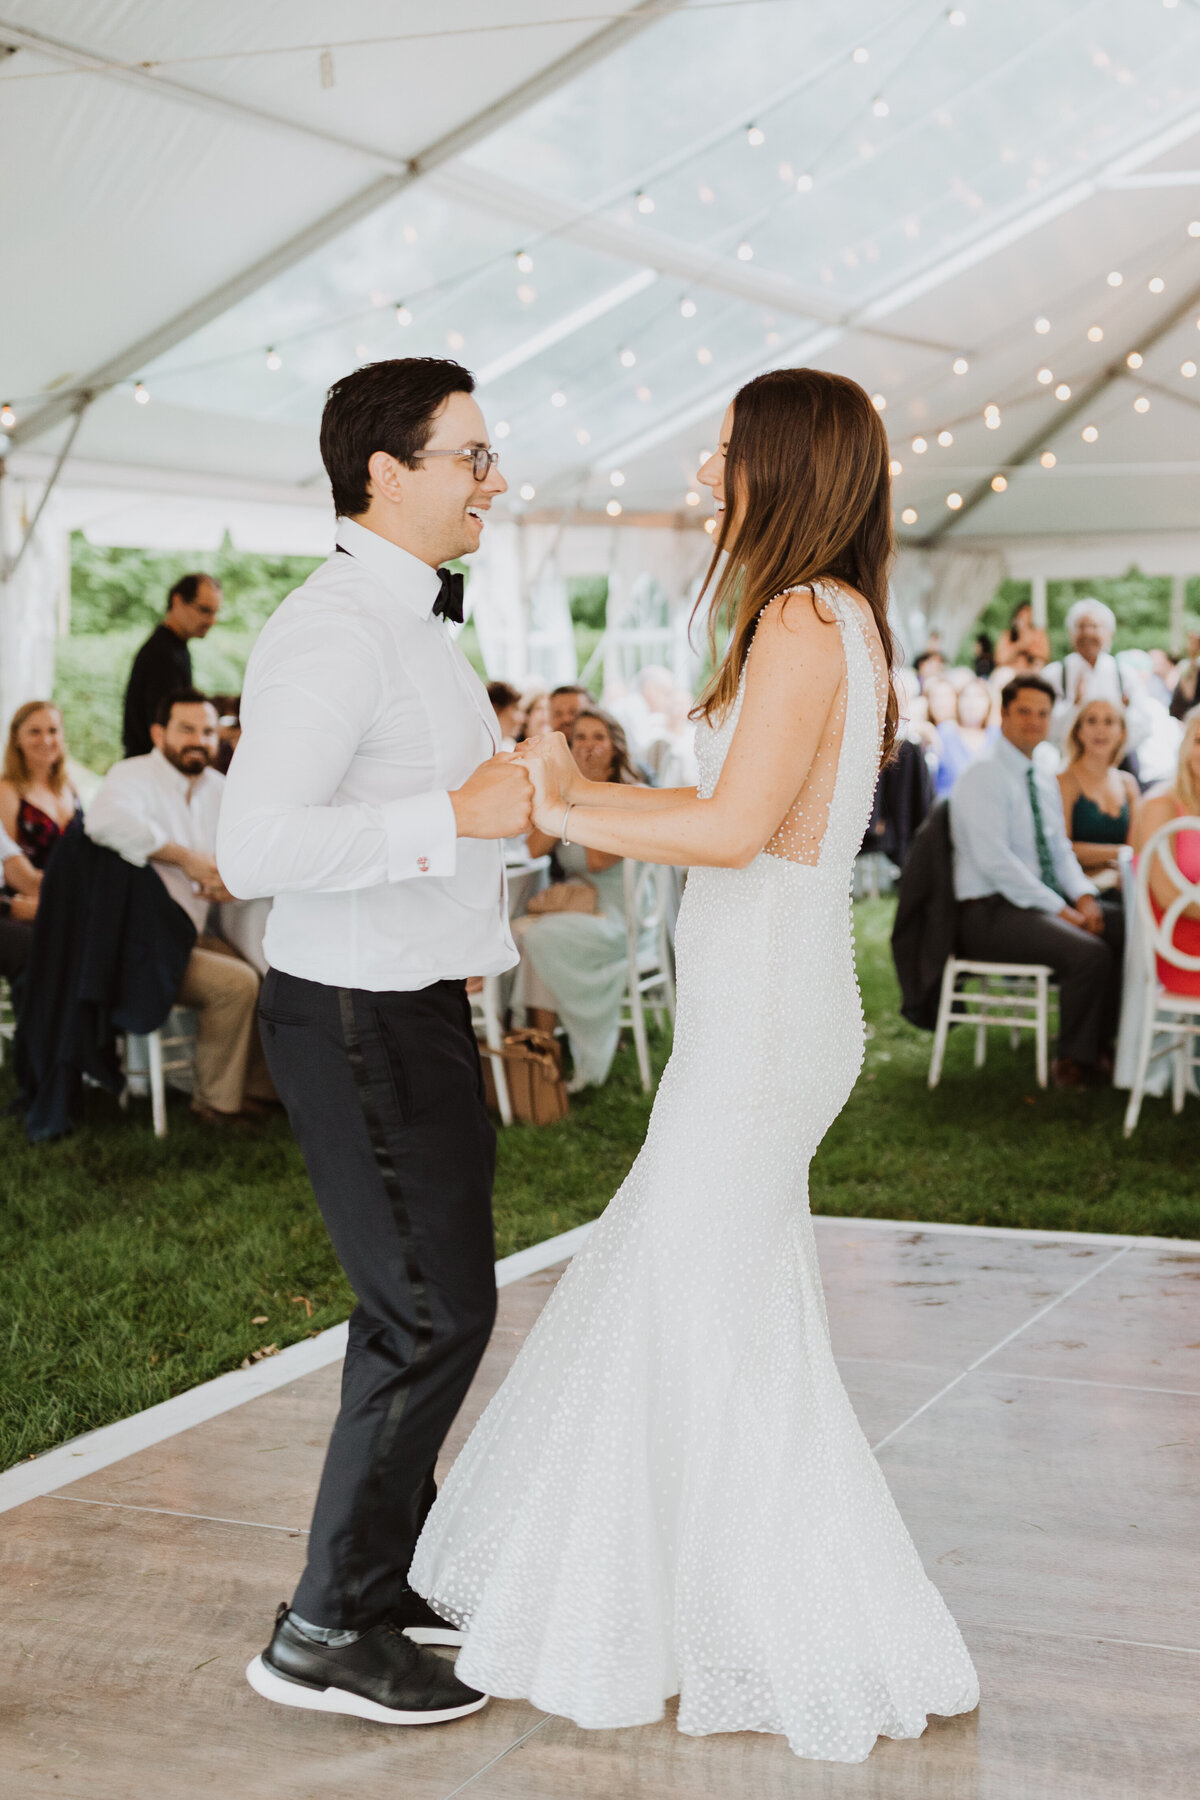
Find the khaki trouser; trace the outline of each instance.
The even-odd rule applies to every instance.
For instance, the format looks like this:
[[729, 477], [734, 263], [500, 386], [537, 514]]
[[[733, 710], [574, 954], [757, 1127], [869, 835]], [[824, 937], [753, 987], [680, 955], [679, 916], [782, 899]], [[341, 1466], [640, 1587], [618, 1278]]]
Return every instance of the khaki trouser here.
[[276, 1095], [263, 1057], [256, 1019], [260, 981], [257, 972], [221, 939], [201, 935], [192, 952], [178, 996], [178, 1004], [197, 1011], [197, 1028], [193, 1096], [194, 1102], [227, 1114], [240, 1112], [245, 1095], [272, 1100]]

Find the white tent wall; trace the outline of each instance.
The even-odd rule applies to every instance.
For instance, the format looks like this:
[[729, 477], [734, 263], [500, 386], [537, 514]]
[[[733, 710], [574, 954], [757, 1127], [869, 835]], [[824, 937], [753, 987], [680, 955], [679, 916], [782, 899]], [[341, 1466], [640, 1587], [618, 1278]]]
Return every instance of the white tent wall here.
[[26, 536], [41, 498], [41, 484], [26, 484], [6, 475], [0, 479], [0, 569], [10, 569], [20, 556], [14, 573], [0, 576], [0, 728], [6, 735], [8, 722], [19, 705], [30, 699], [47, 697], [53, 692], [56, 638], [68, 612], [70, 575], [69, 528], [64, 522], [57, 495], [51, 496], [27, 545]]

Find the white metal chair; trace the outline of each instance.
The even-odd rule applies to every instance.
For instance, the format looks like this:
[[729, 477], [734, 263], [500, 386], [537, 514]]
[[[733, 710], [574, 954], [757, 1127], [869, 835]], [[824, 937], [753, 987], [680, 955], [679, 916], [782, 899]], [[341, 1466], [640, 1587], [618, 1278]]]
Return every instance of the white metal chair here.
[[652, 1084], [645, 1016], [647, 1005], [658, 1023], [675, 1018], [675, 989], [668, 923], [670, 894], [669, 871], [664, 865], [640, 864], [626, 858], [623, 867], [626, 924], [627, 974], [620, 1024], [632, 1028], [642, 1088], [650, 1093]]
[[16, 1022], [9, 984], [5, 977], [0, 977], [0, 1066], [5, 1058], [5, 1044], [15, 1036]]
[[193, 1070], [196, 1035], [194, 1014], [184, 1009], [175, 1009], [161, 1028], [147, 1035], [127, 1034], [121, 1042], [121, 1063], [126, 1082], [118, 1104], [126, 1111], [130, 1097], [150, 1097], [154, 1135], [161, 1139], [167, 1136], [166, 1075]]
[[503, 1027], [500, 1011], [500, 978], [491, 974], [483, 978], [482, 990], [470, 996], [472, 1023], [477, 1031], [482, 1030], [493, 1077], [498, 1108], [504, 1126], [512, 1125], [513, 1117], [503, 1052]]
[[[988, 1027], [1008, 1028], [1015, 1048], [1022, 1030], [1035, 1031], [1037, 1083], [1042, 1089], [1048, 1085], [1049, 989], [1054, 973], [1048, 965], [976, 961], [950, 956], [945, 963], [928, 1080], [929, 1089], [935, 1088], [940, 1080], [950, 1024], [961, 1023], [975, 1026], [975, 1068], [985, 1066]], [[958, 984], [978, 980], [978, 991], [974, 992]]]
[[[1178, 867], [1173, 839], [1182, 831], [1200, 832], [1200, 818], [1185, 816], [1168, 822], [1153, 834], [1139, 857], [1135, 900], [1137, 935], [1147, 965], [1148, 991], [1142, 1018], [1136, 1069], [1124, 1120], [1124, 1136], [1130, 1137], [1137, 1126], [1150, 1064], [1165, 1056], [1173, 1057], [1172, 1102], [1174, 1113], [1182, 1112], [1189, 1074], [1200, 1066], [1200, 996], [1170, 992], [1160, 981], [1156, 958], [1186, 973], [1200, 971], [1200, 957], [1181, 951], [1174, 943], [1175, 927], [1187, 906], [1200, 906], [1200, 883], [1190, 881]], [[1155, 858], [1176, 893], [1158, 921], [1151, 904], [1150, 873]], [[1153, 1048], [1156, 1035], [1164, 1040], [1158, 1049]]]

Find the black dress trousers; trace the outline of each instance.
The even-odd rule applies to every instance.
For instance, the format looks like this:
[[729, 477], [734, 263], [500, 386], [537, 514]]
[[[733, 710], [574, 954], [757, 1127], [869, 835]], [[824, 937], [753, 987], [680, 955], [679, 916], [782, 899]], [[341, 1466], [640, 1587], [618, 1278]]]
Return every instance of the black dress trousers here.
[[491, 1204], [496, 1135], [486, 1112], [479, 1057], [463, 981], [443, 981], [414, 992], [376, 992], [332, 987], [271, 970], [263, 983], [259, 1015], [266, 1060], [298, 1141], [333, 1245], [357, 1296], [343, 1373], [340, 1410], [327, 1453], [310, 1534], [307, 1565], [292, 1604], [299, 1616], [319, 1626], [364, 1630], [380, 1621], [403, 1593], [416, 1540], [433, 1499], [435, 1461], [488, 1342], [495, 1315], [494, 1241]]
[[957, 950], [963, 957], [986, 961], [1044, 963], [1052, 968], [1059, 984], [1059, 1022], [1058, 1055], [1092, 1066], [1112, 1050], [1117, 1025], [1123, 968], [1124, 916], [1119, 902], [1103, 903], [1104, 935], [1096, 935], [1046, 912], [1018, 908], [998, 894], [959, 904]]

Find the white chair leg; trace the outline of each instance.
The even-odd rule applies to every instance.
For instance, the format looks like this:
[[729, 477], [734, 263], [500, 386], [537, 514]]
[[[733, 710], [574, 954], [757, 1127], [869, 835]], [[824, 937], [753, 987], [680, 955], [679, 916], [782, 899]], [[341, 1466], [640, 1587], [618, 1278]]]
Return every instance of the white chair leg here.
[[630, 1015], [642, 1088], [648, 1094], [651, 1090], [651, 1074], [643, 1002], [635, 981], [631, 979], [629, 987]]
[[500, 1116], [503, 1126], [512, 1126], [513, 1117], [505, 1064], [502, 1052], [503, 1034], [498, 1005], [498, 982], [495, 976], [484, 977], [482, 999], [485, 1027], [485, 1039], [491, 1053], [489, 1057]]
[[[986, 1008], [981, 1009], [979, 1022], [976, 1028], [976, 1037], [974, 1063], [976, 1068], [983, 1068], [986, 1059], [987, 1039]], [[990, 992], [990, 982], [988, 976], [980, 976], [980, 996], [987, 996]]]
[[1147, 993], [1136, 1069], [1124, 1120], [1124, 1138], [1131, 1137], [1137, 1125], [1144, 1093], [1146, 1077], [1154, 1033], [1156, 1008], [1154, 993]]
[[1172, 1112], [1177, 1115], [1183, 1111], [1186, 1091], [1191, 1035], [1185, 1026], [1180, 1028], [1178, 1045], [1173, 1057], [1172, 1104]]
[[1048, 1013], [1049, 1009], [1048, 976], [1043, 972], [1036, 976], [1036, 996], [1037, 1006], [1035, 1026], [1036, 1064], [1037, 1083], [1040, 1089], [1046, 1089], [1048, 1085]]
[[928, 1080], [928, 1085], [931, 1090], [937, 1087], [940, 1080], [949, 1025], [949, 1016], [954, 994], [954, 963], [951, 957], [944, 967]]
[[161, 1139], [167, 1136], [166, 1104], [161, 1035], [159, 1031], [154, 1031], [147, 1036], [149, 1078], [154, 1136]]

